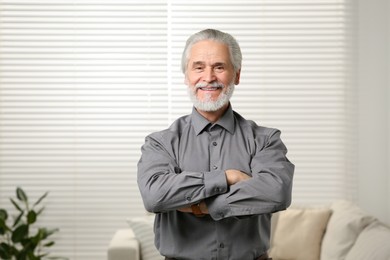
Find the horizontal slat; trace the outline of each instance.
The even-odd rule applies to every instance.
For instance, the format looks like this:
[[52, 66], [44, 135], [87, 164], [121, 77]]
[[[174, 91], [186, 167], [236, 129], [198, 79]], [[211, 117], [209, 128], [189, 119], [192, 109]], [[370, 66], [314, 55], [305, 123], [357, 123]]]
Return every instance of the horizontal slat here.
[[245, 117], [259, 124], [282, 129], [283, 139], [289, 150], [288, 156], [296, 165], [293, 194], [294, 202], [301, 205], [325, 203], [354, 194], [353, 175], [347, 162], [353, 162], [354, 143], [349, 139], [354, 133], [350, 108], [350, 81], [354, 71], [349, 58], [354, 53], [349, 41], [353, 36], [351, 16], [353, 9], [349, 1], [317, 0], [253, 0], [213, 2], [202, 0], [196, 2], [176, 0], [147, 0], [139, 2], [124, 0], [84, 0], [74, 1], [52, 0], [3, 0], [0, 4], [1, 13], [0, 32], [0, 206], [11, 208], [8, 198], [14, 194], [16, 186], [23, 186], [33, 202], [46, 190], [50, 190], [46, 211], [40, 222], [61, 229], [55, 236], [56, 244], [52, 253], [76, 260], [105, 260], [108, 242], [117, 228], [127, 228], [126, 218], [146, 215], [137, 185], [137, 166], [145, 136], [151, 132], [163, 129], [179, 116], [191, 113], [192, 108], [180, 68], [181, 56], [185, 41], [192, 32], [208, 27], [229, 31], [239, 42], [244, 55], [241, 81], [232, 99], [233, 108]]

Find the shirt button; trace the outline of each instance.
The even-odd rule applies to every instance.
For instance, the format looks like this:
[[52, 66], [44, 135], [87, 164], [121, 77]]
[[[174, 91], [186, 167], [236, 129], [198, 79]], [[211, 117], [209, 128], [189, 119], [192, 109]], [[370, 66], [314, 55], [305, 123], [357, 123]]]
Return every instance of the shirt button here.
[[222, 248], [224, 248], [224, 244], [222, 243], [220, 243], [219, 247]]
[[218, 169], [218, 167], [214, 165], [213, 168], [214, 170]]
[[213, 142], [213, 144], [212, 142], [213, 146], [217, 146], [217, 142]]

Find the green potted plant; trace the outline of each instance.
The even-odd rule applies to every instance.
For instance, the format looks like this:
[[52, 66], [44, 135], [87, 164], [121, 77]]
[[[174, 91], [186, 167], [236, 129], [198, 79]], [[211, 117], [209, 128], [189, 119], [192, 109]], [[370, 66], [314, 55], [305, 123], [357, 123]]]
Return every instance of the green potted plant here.
[[[0, 209], [0, 258], [8, 260], [32, 260], [55, 259], [67, 259], [60, 257], [50, 257], [46, 249], [54, 245], [56, 243], [51, 240], [47, 240], [51, 235], [58, 231], [58, 229], [49, 229], [41, 227], [35, 227], [38, 218], [44, 210], [44, 207], [40, 205], [42, 201], [48, 194], [48, 192], [44, 193], [34, 204], [30, 205], [27, 195], [19, 186], [16, 190], [16, 194], [17, 200], [10, 198], [11, 202], [16, 209], [18, 213], [13, 222], [9, 218], [8, 212], [4, 209]], [[11, 221], [12, 225], [7, 224]]]

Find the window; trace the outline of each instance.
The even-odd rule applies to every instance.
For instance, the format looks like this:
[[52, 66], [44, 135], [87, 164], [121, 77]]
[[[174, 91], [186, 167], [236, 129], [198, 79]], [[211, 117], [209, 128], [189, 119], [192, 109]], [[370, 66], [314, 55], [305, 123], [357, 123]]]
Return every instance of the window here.
[[214, 28], [227, 31], [236, 37], [242, 47], [243, 63], [241, 79], [232, 100], [233, 108], [244, 116], [260, 124], [281, 129], [283, 138], [289, 149], [289, 157], [296, 165], [293, 199], [295, 203], [325, 203], [338, 198], [354, 197], [353, 172], [351, 168], [354, 130], [350, 114], [353, 103], [351, 85], [351, 62], [352, 8], [347, 1], [322, 0], [260, 1], [251, 0], [235, 1], [199, 1], [195, 3], [177, 0], [133, 1], [84, 0], [74, 1], [48, 0], [21, 0], [17, 1], [1, 1], [0, 7], [0, 205], [8, 205], [8, 197], [13, 196], [16, 186], [22, 186], [33, 199], [49, 189], [46, 212], [42, 219], [46, 226], [60, 227], [53, 253], [75, 259], [105, 259], [108, 242], [116, 229], [126, 227], [126, 218], [145, 214], [136, 183], [136, 166], [144, 138], [148, 133], [166, 128], [175, 118], [191, 112], [191, 104], [188, 98], [180, 69], [181, 53], [188, 35], [205, 28]]

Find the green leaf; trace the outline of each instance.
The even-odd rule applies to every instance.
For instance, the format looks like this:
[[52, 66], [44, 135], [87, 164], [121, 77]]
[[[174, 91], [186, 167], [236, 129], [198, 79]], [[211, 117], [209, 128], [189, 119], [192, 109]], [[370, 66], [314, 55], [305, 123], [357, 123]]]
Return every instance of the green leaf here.
[[47, 237], [48, 237], [53, 234], [59, 231], [59, 230], [57, 227], [56, 229], [52, 229], [47, 231]]
[[39, 228], [37, 233], [34, 237], [30, 238], [37, 242], [38, 243], [43, 240], [44, 240], [54, 233], [59, 231], [59, 229], [55, 229], [49, 230], [45, 228]]
[[20, 212], [24, 210], [11, 198], [10, 199], [10, 200], [17, 210], [18, 209]]
[[20, 201], [27, 202], [28, 200], [28, 198], [26, 194], [23, 190], [22, 188], [18, 187], [17, 188], [16, 193], [17, 197]]
[[8, 216], [7, 211], [4, 209], [0, 209], [0, 220], [5, 220], [3, 221], [7, 220]]
[[27, 252], [23, 250], [16, 256], [16, 259], [19, 260], [27, 260]]
[[20, 242], [24, 249], [28, 247], [31, 247], [31, 244], [32, 242], [30, 238], [25, 238], [20, 241]]
[[45, 207], [42, 207], [41, 209], [37, 211], [37, 217], [39, 215], [44, 211]]
[[9, 229], [6, 224], [6, 221], [8, 217], [7, 211], [3, 210], [5, 209], [0, 209], [0, 235], [4, 235], [5, 234], [8, 229], [9, 231]]
[[9, 245], [3, 242], [3, 243], [0, 244], [0, 258], [3, 259], [11, 259], [12, 255], [11, 256], [12, 249]]
[[7, 225], [5, 220], [4, 219], [0, 219], [0, 235], [4, 235], [7, 231], [10, 231], [10, 229]]
[[28, 259], [31, 260], [40, 260], [41, 258], [40, 256], [36, 256], [33, 251], [29, 251], [31, 250], [25, 252], [27, 252]]
[[[22, 240], [21, 242], [22, 246], [22, 251], [23, 251], [29, 256], [34, 253], [38, 245], [39, 244], [34, 243], [31, 239], [32, 238], [27, 237], [23, 239]], [[28, 258], [31, 259], [31, 258], [32, 257]]]
[[49, 230], [45, 228], [41, 228], [39, 229], [39, 233], [41, 240], [44, 240], [45, 239], [56, 232], [60, 231], [58, 230], [60, 229], [53, 229]]
[[46, 236], [46, 229], [44, 228], [39, 228], [37, 233], [32, 239], [38, 243], [42, 240], [44, 240]]
[[14, 230], [14, 231], [11, 238], [14, 243], [17, 243], [22, 241], [22, 239], [28, 236], [28, 225], [23, 224], [19, 226]]
[[49, 192], [45, 192], [38, 200], [33, 206], [35, 206], [39, 204], [46, 196], [47, 198], [47, 196]]
[[30, 210], [27, 215], [27, 220], [28, 224], [32, 224], [36, 222], [37, 216], [36, 212], [34, 210]]
[[50, 242], [44, 244], [43, 246], [46, 247], [50, 247], [54, 245], [56, 243], [54, 241], [50, 241]]
[[40, 235], [39, 237], [39, 233], [38, 232], [35, 236], [31, 237], [29, 237], [30, 243], [35, 245], [38, 246], [40, 244], [41, 240]]
[[13, 226], [14, 227], [18, 225], [20, 221], [24, 214], [24, 211], [22, 211], [15, 220]]

